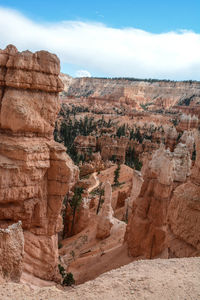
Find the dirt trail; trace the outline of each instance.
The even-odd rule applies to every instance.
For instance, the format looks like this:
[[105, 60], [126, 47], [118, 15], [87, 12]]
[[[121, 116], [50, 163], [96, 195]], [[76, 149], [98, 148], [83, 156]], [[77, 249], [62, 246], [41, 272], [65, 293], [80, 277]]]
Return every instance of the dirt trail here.
[[90, 176], [94, 176], [93, 177], [95, 181], [95, 184], [89, 188], [88, 189], [88, 193], [89, 193], [93, 190], [98, 187], [100, 182], [97, 176], [97, 172], [95, 172]]

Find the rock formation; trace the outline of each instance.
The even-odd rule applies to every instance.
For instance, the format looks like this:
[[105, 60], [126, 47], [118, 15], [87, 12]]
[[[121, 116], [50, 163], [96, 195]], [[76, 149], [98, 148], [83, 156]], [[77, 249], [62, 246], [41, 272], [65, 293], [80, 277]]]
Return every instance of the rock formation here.
[[169, 205], [168, 212], [168, 243], [170, 246], [170, 257], [198, 256], [200, 255], [200, 230], [199, 232], [200, 224], [200, 136], [199, 132], [195, 132], [196, 158], [194, 167], [192, 169], [192, 173], [188, 182], [182, 184], [175, 189], [171, 200]]
[[200, 185], [200, 136], [199, 132], [197, 133], [196, 131], [196, 134], [194, 136], [196, 148], [196, 158], [194, 168], [192, 170], [191, 178], [193, 183], [197, 184], [195, 185]]
[[107, 182], [105, 183], [104, 192], [104, 202], [99, 215], [99, 221], [98, 221], [96, 237], [99, 239], [104, 239], [110, 235], [110, 233], [111, 229], [114, 224], [113, 217], [113, 211], [111, 203], [112, 201], [112, 188], [109, 182]]
[[171, 193], [172, 189], [174, 164], [172, 156], [169, 150], [165, 150], [163, 145], [158, 151], [156, 151], [146, 171], [140, 194], [133, 203], [132, 214], [127, 228], [127, 232], [125, 238], [127, 240], [130, 254], [135, 257], [140, 257], [152, 258], [162, 253], [165, 249], [165, 230], [166, 220], [167, 206]]
[[10, 45], [4, 50], [0, 50], [0, 168], [0, 225], [5, 226], [21, 220], [24, 232], [25, 244], [24, 271], [47, 280], [52, 280], [56, 277], [58, 252], [57, 241], [57, 234], [62, 228], [62, 220], [60, 214], [63, 198], [75, 181], [77, 176], [77, 169], [67, 155], [64, 146], [53, 141], [52, 135], [54, 128], [54, 124], [59, 108], [59, 93], [63, 87], [62, 83], [58, 76], [60, 71], [59, 60], [56, 55], [43, 51], [32, 53], [28, 51], [18, 52], [14, 46]]
[[191, 164], [190, 153], [189, 153], [187, 145], [183, 144], [184, 143], [179, 143], [174, 150], [173, 156], [175, 165], [174, 168], [174, 181], [181, 182], [185, 182], [188, 176], [190, 175], [191, 171]]
[[140, 192], [141, 188], [142, 185], [144, 180], [143, 179], [141, 173], [138, 171], [134, 170], [133, 172], [132, 187], [130, 197], [128, 202], [127, 205], [128, 213], [128, 217], [131, 214], [133, 203], [137, 198]]
[[180, 142], [186, 145], [190, 153], [190, 154], [192, 158], [192, 154], [194, 150], [195, 145], [194, 132], [192, 131], [184, 131], [183, 134], [180, 139]]
[[200, 234], [199, 230], [200, 226], [200, 187], [191, 182], [182, 184], [175, 189], [171, 200], [168, 209], [168, 225], [167, 240], [167, 244], [169, 248], [169, 257], [191, 257], [200, 255], [200, 242], [199, 244]]
[[87, 162], [84, 163], [79, 165], [80, 171], [80, 177], [85, 176], [89, 174], [93, 173], [97, 171], [103, 170], [106, 166], [107, 162], [105, 164], [103, 161], [99, 152], [95, 152], [97, 153], [93, 153], [90, 157], [91, 158], [90, 162], [87, 163]]
[[74, 144], [79, 155], [84, 153], [87, 157], [87, 154], [93, 155], [91, 154], [97, 150], [95, 149], [99, 149], [101, 153], [101, 158], [105, 161], [114, 158], [121, 163], [125, 163], [125, 157], [126, 151], [128, 147], [128, 138], [124, 137], [118, 138], [113, 138], [108, 135], [103, 135], [98, 138], [97, 140], [95, 136], [77, 136], [75, 139]]
[[173, 151], [175, 146], [177, 143], [178, 134], [175, 127], [171, 127], [169, 128], [168, 129], [166, 135], [166, 147], [170, 149], [172, 151]]
[[16, 224], [11, 225], [4, 229], [0, 229], [0, 275], [6, 280], [17, 282], [19, 283], [22, 272], [22, 262], [24, 254], [24, 240], [23, 231], [21, 226], [21, 222], [20, 221]]
[[80, 208], [79, 217], [78, 221], [76, 225], [76, 232], [75, 232], [76, 234], [80, 232], [87, 227], [88, 223], [89, 223], [90, 215], [89, 204], [90, 204], [88, 199], [87, 198], [83, 198], [81, 207]]
[[193, 129], [197, 129], [199, 124], [199, 120], [197, 116], [193, 115], [194, 116], [183, 114], [182, 114], [180, 118], [180, 121], [177, 127], [177, 130], [180, 131], [185, 131]]
[[96, 137], [94, 136], [77, 136], [74, 141], [74, 144], [78, 153], [80, 154], [91, 153], [95, 152], [96, 148]]
[[198, 103], [200, 99], [200, 94], [199, 90], [200, 82], [180, 82], [152, 81], [120, 79], [89, 78], [75, 78], [70, 81], [67, 75], [65, 82], [65, 91], [63, 96], [70, 99], [77, 98], [84, 99], [84, 103], [87, 102], [95, 107], [99, 104], [104, 106], [105, 110], [108, 103], [114, 103], [116, 107], [118, 104], [135, 108], [136, 109], [141, 109], [141, 106], [147, 103], [155, 109], [167, 109], [177, 104], [181, 106], [184, 102], [191, 98], [191, 102]]
[[128, 138], [124, 137], [118, 138], [113, 138], [105, 135], [99, 138], [98, 139], [98, 146], [101, 150], [101, 156], [103, 160], [106, 160], [114, 158], [116, 160], [121, 163], [123, 163], [125, 162], [125, 158], [126, 150], [128, 143]]
[[[144, 177], [144, 181], [139, 196], [133, 201], [132, 216], [128, 225], [125, 240], [127, 240], [130, 254], [135, 257], [143, 257], [147, 258], [160, 257], [179, 257], [200, 255], [200, 247], [199, 242], [200, 234], [198, 229], [200, 225], [200, 186], [187, 180], [190, 173], [191, 162], [189, 153], [186, 145], [180, 143], [175, 149], [174, 153], [164, 149], [163, 145], [155, 153], [146, 170]], [[200, 177], [199, 168], [199, 155], [195, 164], [195, 180]]]

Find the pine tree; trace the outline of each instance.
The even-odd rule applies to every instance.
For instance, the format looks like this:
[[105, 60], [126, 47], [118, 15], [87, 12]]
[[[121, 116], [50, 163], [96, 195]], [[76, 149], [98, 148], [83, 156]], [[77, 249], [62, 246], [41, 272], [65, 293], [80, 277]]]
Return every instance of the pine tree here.
[[104, 189], [101, 188], [101, 186], [100, 184], [99, 191], [99, 199], [97, 209], [96, 214], [98, 214], [100, 209], [103, 202], [102, 197], [104, 194]]
[[192, 160], [195, 161], [196, 159], [196, 147], [194, 142], [192, 156]]
[[124, 136], [126, 135], [126, 131], [125, 124], [124, 124], [118, 128], [116, 132], [117, 137], [121, 138], [119, 137]]
[[140, 143], [142, 143], [143, 139], [139, 130], [138, 128], [135, 135], [137, 141]]
[[120, 171], [120, 169], [121, 167], [119, 163], [115, 171], [114, 172], [114, 185], [117, 186], [119, 185], [119, 180], [118, 182], [119, 177], [120, 173], [119, 175]]

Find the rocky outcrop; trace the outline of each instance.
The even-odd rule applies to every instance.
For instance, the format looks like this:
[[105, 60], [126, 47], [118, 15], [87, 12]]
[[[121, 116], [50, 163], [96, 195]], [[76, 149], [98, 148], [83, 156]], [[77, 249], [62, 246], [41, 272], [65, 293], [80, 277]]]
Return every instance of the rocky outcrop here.
[[200, 136], [198, 132], [195, 133], [196, 154], [196, 158], [194, 167], [192, 169], [192, 173], [189, 181], [179, 186], [175, 189], [171, 200], [169, 205], [168, 212], [168, 241], [167, 241], [170, 246], [169, 253], [170, 257], [198, 256], [200, 255], [200, 230], [199, 232], [200, 224], [200, 145]]
[[94, 136], [77, 136], [74, 141], [74, 144], [79, 155], [82, 154], [92, 154], [96, 149], [96, 137]]
[[32, 53], [28, 51], [19, 53], [14, 46], [9, 46], [4, 50], [0, 51], [0, 132], [0, 222], [5, 226], [21, 220], [25, 239], [25, 245], [24, 270], [38, 277], [52, 281], [56, 277], [58, 252], [57, 241], [57, 234], [62, 228], [62, 220], [60, 214], [63, 198], [75, 181], [78, 173], [76, 168], [66, 153], [64, 146], [53, 141], [52, 135], [54, 128], [54, 124], [59, 108], [59, 98], [58, 94], [62, 89], [63, 85], [58, 76], [60, 69], [59, 61], [56, 55], [43, 51]]
[[191, 157], [192, 157], [193, 152], [195, 148], [195, 144], [194, 133], [193, 131], [184, 131], [180, 139], [180, 142], [186, 145], [190, 153]]
[[24, 254], [24, 240], [23, 231], [21, 226], [21, 222], [20, 221], [16, 224], [11, 225], [4, 229], [0, 229], [0, 275], [6, 280], [17, 282], [19, 283], [22, 272], [22, 262]]
[[194, 116], [183, 114], [182, 114], [180, 118], [180, 121], [177, 127], [177, 130], [180, 131], [185, 131], [195, 129], [197, 129], [199, 124], [199, 120], [197, 116], [193, 115]]
[[[145, 172], [144, 181], [139, 196], [133, 201], [132, 216], [128, 225], [125, 240], [127, 240], [130, 254], [135, 257], [143, 257], [147, 258], [160, 257], [179, 257], [200, 255], [199, 235], [200, 217], [200, 193], [199, 186], [194, 183], [186, 180], [189, 178], [191, 164], [190, 155], [186, 145], [180, 143], [171, 154], [170, 150], [165, 150], [163, 145], [156, 151]], [[197, 170], [195, 175], [199, 178], [200, 174]], [[195, 164], [198, 165], [198, 158]]]
[[189, 153], [187, 145], [183, 144], [184, 143], [179, 143], [174, 150], [173, 156], [175, 165], [174, 170], [174, 181], [181, 182], [185, 182], [187, 178], [191, 173], [191, 164], [190, 153]]
[[140, 192], [143, 182], [144, 181], [140, 172], [135, 170], [133, 172], [132, 187], [130, 196], [128, 200], [127, 206], [128, 212], [128, 216], [132, 215], [131, 214], [133, 203], [137, 198]]
[[104, 202], [99, 215], [99, 221], [98, 221], [96, 237], [99, 239], [103, 239], [107, 238], [110, 234], [111, 229], [114, 224], [113, 215], [113, 211], [111, 203], [112, 201], [112, 188], [109, 182], [106, 182], [104, 188]]
[[[59, 110], [58, 93], [62, 90], [63, 86], [61, 81], [58, 77], [60, 69], [59, 61], [56, 55], [50, 54], [44, 51], [33, 53], [26, 51], [19, 53], [14, 46], [10, 45], [4, 50], [0, 50], [0, 65], [1, 113], [0, 118], [1, 128], [9, 130], [13, 132], [33, 133], [42, 134], [51, 134], [54, 128], [54, 123], [56, 114]], [[44, 108], [48, 105], [48, 109]]]
[[78, 233], [82, 231], [82, 230], [86, 228], [89, 222], [90, 216], [90, 206], [89, 208], [90, 203], [89, 199], [85, 198], [83, 198], [81, 207], [80, 208], [79, 217], [78, 221], [76, 225], [76, 233]]
[[104, 163], [99, 152], [95, 152], [97, 153], [93, 153], [90, 157], [91, 160], [88, 163], [86, 162], [82, 164], [82, 163], [79, 164], [80, 172], [80, 177], [88, 175], [97, 171], [103, 170], [108, 164], [109, 163]]
[[178, 135], [178, 134], [175, 127], [172, 127], [168, 128], [168, 129], [166, 133], [166, 147], [170, 149], [170, 151], [174, 151], [174, 148], [177, 143]]
[[200, 136], [199, 131], [197, 134], [197, 131], [195, 135], [194, 135], [196, 150], [196, 158], [194, 168], [192, 170], [191, 178], [193, 183], [197, 184], [195, 185], [200, 185]]
[[184, 114], [195, 116], [197, 116], [199, 120], [200, 118], [200, 104], [199, 99], [196, 103], [188, 106], [187, 104], [187, 106], [185, 105], [174, 106], [173, 111], [178, 111], [183, 113]]
[[104, 161], [110, 159], [112, 160], [113, 159], [121, 163], [124, 163], [125, 161], [126, 150], [128, 143], [129, 139], [125, 137], [117, 138], [113, 138], [109, 136], [106, 135], [99, 138], [98, 139], [98, 147], [100, 148], [101, 152], [101, 156]]
[[164, 253], [165, 247], [165, 232], [167, 208], [168, 203], [172, 190], [174, 162], [171, 154], [169, 150], [166, 151], [162, 145], [161, 148], [156, 151], [146, 171], [144, 178], [144, 182], [142, 185], [140, 194], [133, 203], [132, 216], [127, 227], [127, 230], [125, 238], [128, 243], [129, 253], [135, 257], [140, 257], [152, 258]]
[[169, 257], [191, 257], [200, 255], [200, 234], [199, 230], [200, 226], [200, 187], [190, 182], [182, 184], [175, 189], [168, 208], [168, 222], [167, 243], [169, 246]]

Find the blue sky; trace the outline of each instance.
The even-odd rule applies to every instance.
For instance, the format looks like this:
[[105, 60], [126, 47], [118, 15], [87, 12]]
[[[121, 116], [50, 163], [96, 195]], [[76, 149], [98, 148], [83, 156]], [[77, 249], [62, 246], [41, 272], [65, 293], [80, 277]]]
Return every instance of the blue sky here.
[[20, 50], [29, 49], [33, 51], [44, 49], [57, 53], [61, 60], [62, 71], [74, 76], [81, 70], [87, 71], [93, 76], [123, 76], [147, 78], [152, 77], [183, 80], [188, 79], [200, 80], [200, 1], [173, 0], [163, 1], [148, 0], [100, 1], [44, 1], [40, 0], [28, 1], [0, 0], [0, 47], [4, 48], [6, 43], [15, 43]]
[[73, 1], [59, 0], [55, 1], [37, 0], [31, 1], [25, 0], [21, 1], [17, 0], [0, 0], [0, 5], [16, 9], [32, 19], [41, 22], [47, 21], [51, 22], [55, 21], [72, 20], [93, 21], [102, 22], [109, 26], [117, 28], [132, 27], [141, 29], [155, 33], [167, 32], [173, 30], [185, 29], [194, 31], [200, 33], [200, 0], [167, 0], [163, 1], [159, 0], [122, 0], [103, 0], [99, 1], [89, 0], [79, 0]]

